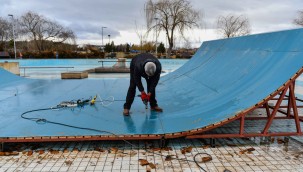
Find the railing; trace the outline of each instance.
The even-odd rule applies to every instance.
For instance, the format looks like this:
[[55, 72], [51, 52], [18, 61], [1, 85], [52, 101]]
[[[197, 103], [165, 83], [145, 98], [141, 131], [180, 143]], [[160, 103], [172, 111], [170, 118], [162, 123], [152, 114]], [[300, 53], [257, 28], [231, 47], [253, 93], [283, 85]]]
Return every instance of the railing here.
[[24, 78], [26, 75], [26, 69], [33, 69], [37, 68], [38, 69], [46, 69], [51, 68], [49, 69], [54, 68], [59, 68], [57, 69], [63, 68], [68, 70], [70, 68], [75, 68], [73, 67], [59, 66], [27, 66], [23, 67], [19, 67], [19, 68], [24, 70]]
[[[103, 68], [104, 67], [103, 63], [106, 62], [120, 62], [116, 60], [117, 61], [113, 61], [102, 60], [97, 62], [101, 63], [99, 62], [101, 62]], [[131, 62], [129, 61], [124, 61], [127, 62]], [[123, 62], [122, 60], [121, 62]]]

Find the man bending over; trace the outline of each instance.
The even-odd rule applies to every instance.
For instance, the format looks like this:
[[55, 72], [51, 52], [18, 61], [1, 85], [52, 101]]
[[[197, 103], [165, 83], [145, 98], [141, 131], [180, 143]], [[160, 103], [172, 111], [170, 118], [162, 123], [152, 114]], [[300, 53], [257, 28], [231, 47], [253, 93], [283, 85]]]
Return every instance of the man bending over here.
[[[155, 90], [159, 80], [162, 69], [161, 64], [157, 58], [152, 55], [148, 53], [142, 53], [132, 58], [130, 65], [130, 84], [127, 95], [126, 99], [126, 103], [124, 105], [124, 109], [123, 114], [127, 116], [129, 115], [129, 111], [133, 102], [136, 92], [136, 87], [139, 87], [138, 88], [141, 93], [141, 98], [144, 103], [150, 102], [150, 106], [153, 111], [161, 112], [164, 110], [158, 106], [156, 98]], [[147, 94], [144, 90], [144, 88], [141, 81], [141, 77], [145, 78], [145, 79], [147, 83]]]

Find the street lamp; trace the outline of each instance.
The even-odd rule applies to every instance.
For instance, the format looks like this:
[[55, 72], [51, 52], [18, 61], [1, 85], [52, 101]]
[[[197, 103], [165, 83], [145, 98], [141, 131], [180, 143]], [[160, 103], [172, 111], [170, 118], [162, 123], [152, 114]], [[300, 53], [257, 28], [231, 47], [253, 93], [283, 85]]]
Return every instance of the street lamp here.
[[153, 18], [156, 20], [156, 58], [157, 56], [157, 28], [158, 22], [157, 22], [159, 18], [155, 17], [157, 18]]
[[14, 48], [15, 60], [16, 58], [16, 48], [15, 37], [14, 24], [14, 18], [12, 14], [8, 14], [9, 17], [12, 17], [12, 24], [13, 34]]
[[109, 41], [110, 52], [112, 52], [112, 48], [110, 42], [110, 36], [112, 35], [108, 35]]
[[102, 50], [104, 50], [103, 37], [103, 29], [108, 27], [101, 27], [102, 31], [102, 47], [101, 45]]

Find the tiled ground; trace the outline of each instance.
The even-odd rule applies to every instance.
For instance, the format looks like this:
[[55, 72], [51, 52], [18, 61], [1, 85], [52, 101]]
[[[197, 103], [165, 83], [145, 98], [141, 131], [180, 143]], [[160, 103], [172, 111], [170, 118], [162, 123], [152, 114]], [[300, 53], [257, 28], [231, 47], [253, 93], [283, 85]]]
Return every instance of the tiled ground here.
[[[206, 153], [212, 156], [212, 160], [202, 164], [202, 157], [206, 157], [206, 155], [198, 155], [196, 159], [201, 162], [199, 164], [207, 171], [216, 171], [220, 172], [237, 171], [303, 171], [303, 152], [302, 145], [291, 139], [287, 142], [283, 143], [284, 139], [278, 140], [277, 138], [265, 141], [259, 138], [253, 139], [218, 139], [216, 142], [217, 146], [213, 149], [207, 144], [209, 140], [194, 140], [178, 139], [170, 141], [167, 149], [158, 150], [158, 142], [152, 142], [136, 141], [131, 143], [140, 148], [134, 148], [122, 141], [85, 142], [53, 143], [15, 144], [5, 146], [8, 148], [20, 149], [18, 156], [0, 156], [0, 171], [122, 171], [203, 171], [192, 161], [194, 155], [199, 152]], [[151, 169], [152, 165], [141, 166], [139, 159], [143, 159], [155, 165], [155, 169]], [[181, 148], [192, 146], [192, 150], [188, 149], [188, 153], [182, 154]], [[145, 147], [154, 147], [149, 149], [145, 150]], [[177, 160], [173, 158], [184, 159], [182, 160]], [[171, 159], [166, 155], [171, 155]], [[252, 149], [249, 151], [244, 151], [248, 149]], [[34, 150], [32, 154], [30, 150]]]

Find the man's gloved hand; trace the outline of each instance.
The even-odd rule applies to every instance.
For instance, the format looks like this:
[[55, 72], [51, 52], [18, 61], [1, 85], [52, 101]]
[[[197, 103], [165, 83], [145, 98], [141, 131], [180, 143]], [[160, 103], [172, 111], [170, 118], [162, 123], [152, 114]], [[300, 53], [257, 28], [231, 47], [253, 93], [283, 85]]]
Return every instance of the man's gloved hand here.
[[149, 101], [149, 97], [148, 96], [145, 92], [144, 90], [142, 93], [141, 91], [141, 98], [143, 102], [145, 101]]
[[151, 93], [149, 93], [147, 94], [148, 100], [150, 102]]

